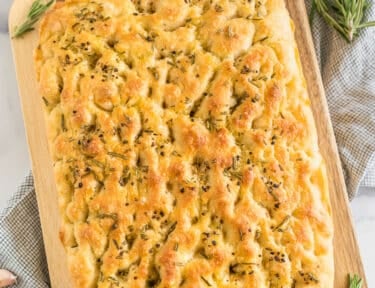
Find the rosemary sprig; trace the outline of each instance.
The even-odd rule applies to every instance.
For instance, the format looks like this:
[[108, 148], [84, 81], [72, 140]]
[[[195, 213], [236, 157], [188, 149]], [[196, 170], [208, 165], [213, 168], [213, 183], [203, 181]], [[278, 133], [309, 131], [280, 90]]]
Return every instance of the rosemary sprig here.
[[357, 275], [356, 274], [352, 275], [349, 274], [348, 276], [349, 278], [349, 288], [361, 288], [363, 283], [363, 280]]
[[40, 0], [35, 0], [32, 4], [29, 11], [27, 15], [27, 19], [19, 26], [16, 26], [14, 31], [13, 38], [18, 38], [22, 36], [26, 33], [31, 31], [34, 30], [34, 25], [40, 18], [42, 14], [44, 14], [47, 9], [53, 4], [55, 0], [51, 0], [45, 4]]
[[375, 26], [375, 21], [364, 22], [364, 13], [370, 4], [367, 0], [313, 0], [310, 15], [310, 25], [312, 21], [316, 11], [323, 17], [326, 22], [340, 33], [348, 42], [352, 42], [354, 38], [358, 35], [359, 31], [360, 30], [367, 27]]

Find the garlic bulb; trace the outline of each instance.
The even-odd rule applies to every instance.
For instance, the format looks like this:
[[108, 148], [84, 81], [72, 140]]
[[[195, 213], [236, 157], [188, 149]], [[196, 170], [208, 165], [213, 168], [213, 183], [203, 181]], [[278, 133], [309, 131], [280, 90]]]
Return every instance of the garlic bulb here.
[[6, 287], [16, 283], [16, 281], [17, 277], [13, 274], [10, 272], [6, 270], [0, 269], [0, 287]]

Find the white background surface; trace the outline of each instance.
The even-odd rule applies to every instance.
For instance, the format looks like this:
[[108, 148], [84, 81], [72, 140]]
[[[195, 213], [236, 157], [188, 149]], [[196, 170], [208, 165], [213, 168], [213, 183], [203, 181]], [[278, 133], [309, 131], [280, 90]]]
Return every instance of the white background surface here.
[[[1, 0], [0, 9], [0, 184], [0, 209], [5, 207], [7, 201], [16, 190], [16, 188], [30, 169], [30, 166], [25, 136], [21, 110], [19, 101], [10, 45], [7, 32], [7, 16], [11, 1], [9, 0]], [[351, 203], [352, 210], [360, 247], [366, 271], [369, 287], [375, 287], [375, 189], [361, 189], [359, 194], [355, 200]]]

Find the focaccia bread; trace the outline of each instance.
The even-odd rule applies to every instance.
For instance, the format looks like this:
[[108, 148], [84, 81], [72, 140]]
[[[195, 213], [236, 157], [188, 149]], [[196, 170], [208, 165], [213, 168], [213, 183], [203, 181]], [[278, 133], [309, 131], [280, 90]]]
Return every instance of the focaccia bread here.
[[161, 288], [176, 287], [246, 287], [263, 288], [333, 287], [333, 228], [325, 167], [319, 151], [315, 124], [294, 38], [293, 26], [283, 0], [68, 0], [58, 3], [43, 19], [40, 29], [40, 42], [35, 55], [36, 70], [46, 114], [50, 150], [53, 160], [62, 223], [60, 237], [65, 247], [74, 287], [157, 287]]

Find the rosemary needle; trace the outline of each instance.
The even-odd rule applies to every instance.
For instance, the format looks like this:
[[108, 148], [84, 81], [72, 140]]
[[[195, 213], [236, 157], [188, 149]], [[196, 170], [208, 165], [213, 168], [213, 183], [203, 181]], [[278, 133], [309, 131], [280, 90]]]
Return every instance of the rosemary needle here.
[[353, 276], [349, 274], [349, 288], [361, 288], [363, 283], [363, 281], [358, 275], [354, 274]]
[[364, 22], [364, 13], [370, 4], [365, 0], [313, 0], [310, 15], [310, 24], [314, 16], [315, 12], [317, 12], [323, 17], [326, 22], [340, 33], [348, 42], [352, 42], [355, 36], [357, 36], [360, 30], [367, 27], [375, 26], [375, 21]]
[[50, 0], [47, 4], [42, 3], [42, 0], [35, 0], [32, 4], [29, 11], [27, 15], [27, 19], [19, 26], [15, 27], [15, 31], [13, 35], [13, 38], [18, 38], [22, 36], [26, 33], [33, 30], [34, 28], [34, 24], [38, 21], [40, 17], [54, 2], [54, 0]]

